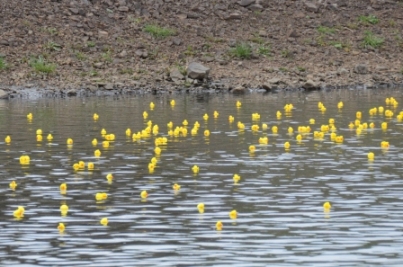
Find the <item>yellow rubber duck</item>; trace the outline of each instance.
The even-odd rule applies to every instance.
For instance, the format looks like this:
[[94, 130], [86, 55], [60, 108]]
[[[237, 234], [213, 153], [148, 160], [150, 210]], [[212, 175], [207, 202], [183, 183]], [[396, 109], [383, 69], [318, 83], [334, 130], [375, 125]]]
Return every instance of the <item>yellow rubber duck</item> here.
[[8, 134], [5, 138], [5, 143], [9, 144], [11, 142], [11, 138]]
[[340, 101], [340, 103], [339, 101], [337, 105], [338, 109], [342, 109], [344, 105], [342, 101]]
[[199, 122], [197, 121], [195, 121], [194, 126], [195, 128], [199, 128], [200, 126]]
[[30, 113], [28, 115], [27, 113], [27, 118], [30, 122], [33, 118], [33, 114], [31, 113]]
[[220, 114], [216, 111], [214, 111], [213, 115], [214, 119], [217, 119], [219, 115]]
[[266, 137], [260, 137], [259, 140], [259, 144], [267, 145], [268, 143], [268, 138]]
[[113, 179], [114, 178], [112, 173], [108, 173], [106, 176], [106, 178], [108, 181], [112, 181]]
[[185, 120], [183, 120], [182, 125], [184, 126], [188, 126], [188, 122], [185, 118]]
[[335, 137], [335, 142], [340, 143], [342, 143], [344, 141], [344, 137], [340, 135]]
[[174, 99], [173, 98], [170, 102], [170, 104], [172, 107], [176, 105], [176, 103]]
[[221, 221], [217, 221], [216, 225], [216, 229], [217, 231], [221, 231], [223, 228], [223, 223]]
[[381, 114], [385, 113], [384, 112], [384, 107], [380, 106], [378, 108], [378, 112]]
[[81, 168], [80, 167], [78, 163], [74, 163], [73, 165], [73, 169], [76, 171], [77, 171]]
[[61, 234], [62, 233], [65, 231], [65, 227], [64, 223], [59, 223], [57, 228]]
[[37, 135], [36, 138], [37, 142], [42, 142], [43, 138], [42, 135]]
[[234, 174], [233, 179], [234, 183], [238, 183], [240, 181], [241, 177], [240, 175], [236, 174]]
[[154, 151], [156, 155], [160, 155], [161, 153], [161, 148], [157, 147], [154, 149]]
[[92, 143], [93, 146], [97, 146], [98, 142], [96, 138], [94, 138], [91, 143]]
[[148, 169], [150, 173], [153, 173], [155, 169], [156, 166], [154, 166], [156, 165], [150, 162], [148, 165]]
[[36, 135], [42, 135], [42, 130], [41, 129], [37, 129], [36, 131]]
[[87, 165], [88, 170], [94, 170], [95, 166], [93, 162], [89, 162]]
[[59, 187], [61, 192], [64, 192], [64, 194], [67, 190], [67, 184], [66, 183], [62, 183]]
[[256, 147], [254, 145], [250, 145], [249, 148], [249, 152], [253, 153], [254, 151], [255, 153]]
[[20, 164], [23, 165], [28, 165], [30, 162], [30, 157], [27, 155], [22, 155], [20, 158]]
[[237, 218], [237, 214], [238, 215], [236, 210], [233, 210], [229, 212], [229, 217], [234, 220], [235, 219]]
[[229, 115], [228, 119], [230, 124], [234, 122], [234, 117], [231, 115]]
[[149, 104], [151, 110], [153, 110], [155, 106], [156, 105], [152, 102], [150, 102], [150, 106]]
[[289, 134], [293, 134], [294, 131], [292, 127], [290, 127], [292, 126], [288, 127], [288, 132]]
[[106, 200], [108, 197], [107, 193], [101, 192], [97, 193], [96, 192], [95, 199], [98, 201]]
[[261, 119], [260, 118], [260, 114], [258, 113], [252, 113], [252, 119], [253, 121]]
[[262, 123], [262, 130], [267, 130], [268, 129], [268, 125], [266, 123]]
[[277, 134], [278, 132], [278, 127], [276, 126], [272, 126], [272, 132], [273, 134]]
[[108, 224], [108, 218], [105, 217], [100, 220], [100, 224], [104, 225], [102, 226], [107, 226]]
[[85, 162], [83, 161], [79, 161], [78, 164], [80, 169], [84, 169], [85, 167]]
[[179, 184], [175, 183], [173, 186], [173, 190], [177, 191], [180, 190], [181, 186]]
[[204, 136], [207, 137], [209, 137], [210, 136], [210, 132], [207, 128], [204, 132]]
[[371, 161], [373, 161], [375, 156], [373, 152], [369, 152], [367, 156], [368, 156], [368, 160]]
[[49, 133], [50, 134], [48, 134], [46, 139], [50, 142], [53, 140], [53, 135]]
[[389, 142], [385, 141], [382, 141], [381, 144], [381, 148], [389, 148]]
[[93, 116], [93, 120], [96, 121], [99, 119], [99, 115], [96, 113], [94, 113]]
[[150, 162], [154, 164], [155, 165], [156, 165], [158, 161], [156, 157], [153, 157]]
[[125, 132], [126, 136], [130, 137], [132, 133], [130, 128], [127, 128]]
[[372, 121], [369, 125], [369, 127], [373, 129], [374, 127], [375, 129], [375, 125]]
[[309, 124], [315, 124], [315, 119], [311, 118], [309, 121]]
[[285, 142], [284, 145], [284, 147], [286, 150], [290, 148], [290, 143], [289, 142]]
[[238, 100], [236, 103], [236, 107], [238, 108], [242, 106], [242, 103]]
[[331, 205], [330, 202], [325, 202], [323, 205], [324, 210], [327, 211], [325, 210], [329, 211], [331, 209]]
[[387, 122], [382, 122], [381, 127], [382, 130], [387, 130], [388, 127]]
[[251, 126], [251, 130], [254, 131], [254, 132], [259, 131], [259, 125], [254, 124], [254, 125]]
[[110, 146], [110, 142], [106, 140], [102, 142], [102, 147], [107, 148]]
[[329, 124], [334, 124], [335, 123], [335, 119], [333, 118], [329, 118]]
[[276, 117], [279, 119], [280, 119], [282, 115], [281, 111], [277, 111], [276, 113]]
[[24, 215], [25, 210], [23, 206], [19, 206], [13, 213], [13, 216], [17, 218], [21, 218], [25, 216]]
[[60, 212], [63, 214], [61, 215], [66, 215], [68, 213], [69, 207], [66, 205], [64, 204], [60, 206]]
[[146, 110], [145, 112], [144, 110], [143, 115], [144, 120], [148, 118], [148, 114]]
[[96, 157], [100, 157], [101, 155], [101, 151], [98, 149], [94, 151], [94, 156]]
[[203, 118], [206, 122], [207, 121], [209, 117], [207, 113], [206, 112], [203, 116]]
[[195, 175], [196, 174], [199, 173], [199, 167], [196, 165], [194, 165], [191, 169]]
[[168, 129], [172, 129], [173, 127], [173, 122], [171, 121], [168, 123], [167, 124]]
[[140, 195], [142, 199], [146, 199], [148, 196], [148, 194], [146, 190], [143, 190], [140, 194]]
[[17, 184], [14, 180], [10, 182], [9, 185], [10, 189], [15, 190], [17, 186]]
[[67, 141], [67, 145], [73, 145], [73, 139], [72, 138], [68, 138]]
[[204, 203], [199, 203], [197, 206], [197, 208], [199, 212], [200, 213], [204, 213], [205, 206]]
[[302, 141], [302, 135], [300, 134], [299, 133], [296, 137], [297, 142], [298, 141]]

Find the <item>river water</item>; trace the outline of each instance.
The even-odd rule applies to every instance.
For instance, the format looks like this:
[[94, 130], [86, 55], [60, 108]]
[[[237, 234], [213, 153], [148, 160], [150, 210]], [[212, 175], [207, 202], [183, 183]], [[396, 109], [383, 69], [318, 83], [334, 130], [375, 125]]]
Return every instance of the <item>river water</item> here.
[[[345, 90], [266, 94], [253, 93], [242, 96], [201, 94], [179, 95], [145, 95], [93, 98], [39, 99], [30, 101], [17, 99], [0, 102], [0, 258], [2, 266], [271, 266], [403, 266], [403, 184], [402, 180], [403, 124], [397, 117], [403, 103], [402, 91], [395, 89], [369, 90]], [[127, 128], [136, 133], [146, 128], [149, 120], [159, 127], [159, 134], [134, 140], [124, 134]], [[313, 133], [329, 123], [330, 118], [334, 119], [335, 134], [343, 136], [341, 144], [331, 140], [329, 129], [322, 138], [315, 138]], [[185, 119], [189, 122], [187, 135], [169, 136], [167, 123], [172, 120], [174, 127], [181, 126]], [[361, 124], [374, 122], [374, 128], [363, 129], [359, 134], [348, 125], [355, 122], [357, 110], [362, 112]], [[369, 115], [369, 109], [380, 106], [395, 112], [390, 119], [383, 114]], [[102, 128], [116, 137], [107, 148], [102, 146]], [[73, 164], [80, 161], [95, 163], [94, 169], [73, 170]], [[155, 155], [155, 137], [167, 137], [167, 145], [160, 145], [161, 155]], [[310, 125], [311, 133], [302, 133], [302, 140], [297, 142], [298, 127]], [[23, 218], [14, 217], [13, 212], [19, 206], [26, 208]], [[18, 160], [21, 155], [30, 155], [30, 163], [22, 166]], [[107, 200], [97, 201], [94, 196], [101, 191], [108, 194]], [[157, 160], [155, 171], [149, 171], [148, 164], [154, 156]], [[201, 124], [197, 134], [192, 136], [191, 131], [196, 120]], [[400, 103], [396, 106], [386, 104], [385, 99], [392, 97]], [[68, 215], [62, 215], [59, 209], [62, 204], [69, 206]], [[43, 141], [37, 142], [36, 132], [42, 129]], [[204, 213], [199, 213], [197, 203], [205, 203]], [[238, 214], [236, 219], [229, 218], [229, 212], [235, 209]], [[285, 104], [294, 104], [291, 112], [284, 112]], [[57, 230], [58, 223], [65, 223], [65, 232]], [[268, 144], [259, 144], [260, 137], [268, 137]], [[328, 200], [332, 209], [324, 211], [323, 204]], [[326, 112], [318, 109], [319, 100], [326, 106]], [[62, 183], [68, 184], [64, 195], [59, 188]], [[109, 222], [107, 226], [101, 224], [99, 219], [107, 217]], [[381, 141], [389, 141], [389, 148], [381, 148]], [[18, 186], [13, 191], [8, 184], [14, 180]], [[143, 189], [149, 193], [146, 199], [139, 197]], [[242, 178], [236, 184], [232, 178], [236, 173]], [[198, 175], [192, 172], [193, 165], [200, 167]], [[252, 120], [252, 113], [260, 113], [260, 119]], [[217, 221], [223, 222], [222, 230], [216, 230]], [[237, 125], [240, 120], [246, 127], [240, 131]], [[368, 152], [374, 152], [374, 160], [368, 160]], [[11, 143], [5, 144], [4, 137], [11, 136]], [[114, 176], [112, 182], [106, 179], [108, 172]], [[67, 138], [73, 138], [73, 145], [66, 145]], [[272, 126], [278, 126], [278, 134], [272, 133]], [[101, 157], [93, 156], [96, 149], [101, 151]], [[46, 138], [50, 132], [54, 138], [50, 143]], [[251, 144], [257, 148], [253, 153], [248, 150]], [[381, 129], [381, 122], [387, 122], [387, 129]], [[175, 183], [181, 186], [180, 190], [172, 190]], [[33, 114], [33, 120], [26, 119], [28, 112]], [[290, 143], [290, 149], [283, 148], [285, 141]], [[95, 137], [99, 141], [95, 147], [91, 142]], [[340, 110], [337, 105], [341, 101], [345, 104]], [[93, 113], [100, 115], [94, 122]], [[241, 107], [236, 107], [236, 101], [241, 101]], [[211, 135], [203, 136], [207, 128]], [[235, 122], [228, 122], [231, 114]], [[150, 101], [156, 105], [150, 110]], [[220, 114], [214, 119], [214, 110]], [[262, 131], [263, 123], [269, 127]], [[143, 111], [149, 114], [144, 120]], [[173, 98], [176, 106], [169, 104]], [[281, 117], [276, 116], [277, 111], [282, 113]], [[202, 118], [207, 112], [208, 120]], [[316, 123], [309, 124], [312, 117]]]

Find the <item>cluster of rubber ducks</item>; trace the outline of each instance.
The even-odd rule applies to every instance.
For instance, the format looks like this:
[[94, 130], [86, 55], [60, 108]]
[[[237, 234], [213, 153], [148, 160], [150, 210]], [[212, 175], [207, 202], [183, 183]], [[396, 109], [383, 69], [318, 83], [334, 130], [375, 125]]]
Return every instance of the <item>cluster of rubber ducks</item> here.
[[[145, 128], [134, 134], [130, 128], [126, 128], [125, 135], [131, 137], [133, 141], [137, 141], [154, 136], [154, 142], [155, 146], [154, 150], [155, 156], [151, 158], [148, 164], [148, 169], [150, 173], [154, 172], [162, 152], [161, 147], [168, 145], [168, 138], [163, 136], [158, 136], [160, 132], [159, 126], [148, 120]], [[344, 137], [337, 134], [336, 122], [334, 118], [329, 118], [328, 124], [321, 125], [319, 129], [313, 131], [313, 139], [324, 139], [328, 133], [331, 141], [337, 143], [344, 143]], [[311, 118], [308, 125], [301, 125], [296, 128], [296, 132], [291, 125], [287, 129], [287, 134], [291, 137], [297, 132], [295, 140], [299, 143], [304, 139], [311, 135], [312, 130], [311, 126], [315, 125], [315, 119]], [[398, 102], [392, 97], [385, 100], [386, 106], [391, 108], [385, 109], [383, 106], [371, 108], [368, 112], [371, 117], [377, 114], [382, 114], [387, 118], [393, 117], [393, 110], [398, 106]], [[362, 112], [357, 110], [355, 120], [347, 126], [359, 135], [368, 128], [375, 128], [374, 122], [362, 122]], [[167, 122], [167, 135], [174, 137], [187, 136], [189, 123], [185, 118], [180, 126], [174, 127], [173, 121]], [[270, 129], [266, 123], [258, 124], [261, 117], [259, 113], [252, 113], [252, 122], [250, 130], [255, 133]], [[91, 171], [95, 169], [95, 164], [91, 162], [78, 161], [73, 164], [73, 171], [87, 170]], [[115, 140], [115, 134], [109, 133], [104, 129], [101, 129], [101, 135], [103, 139], [101, 146], [105, 148], [109, 147], [110, 142]], [[108, 194], [105, 192], [99, 192], [94, 195], [97, 202], [102, 202], [108, 199]], [[13, 213], [14, 217], [19, 218], [23, 218], [25, 210], [21, 205]], [[30, 165], [30, 155], [22, 155], [19, 160], [21, 165]], [[190, 131], [192, 135], [197, 135], [200, 128], [200, 123], [196, 120]], [[270, 142], [268, 136], [259, 136], [257, 143], [260, 145], [266, 145]], [[289, 103], [284, 106], [284, 112], [287, 116], [291, 114], [294, 108], [293, 104]], [[68, 215], [69, 208], [65, 203], [59, 207], [62, 216]], [[36, 140], [40, 143], [43, 139], [43, 133], [41, 129], [36, 130]], [[330, 212], [332, 206], [328, 201], [323, 204], [323, 212]], [[244, 122], [238, 121], [236, 125], [239, 131], [245, 131], [246, 128]], [[229, 211], [229, 218], [233, 220], [237, 219], [238, 215], [236, 210]], [[67, 184], [63, 182], [60, 186], [60, 194], [66, 194], [67, 190]], [[142, 190], [139, 195], [143, 201], [149, 197], [148, 191]], [[191, 167], [191, 172], [196, 176], [200, 171], [199, 166], [195, 165]], [[199, 213], [204, 213], [205, 209], [204, 203], [200, 203], [196, 205]], [[318, 102], [318, 109], [323, 113], [327, 110], [323, 102]], [[224, 225], [222, 221], [217, 221], [215, 225], [216, 230], [221, 231]], [[233, 183], [236, 184], [241, 180], [240, 174], [233, 174]], [[380, 145], [382, 149], [389, 149], [389, 141], [382, 141]], [[9, 183], [9, 188], [15, 191], [18, 185], [14, 180]], [[105, 176], [108, 183], [112, 183], [114, 179], [113, 174], [110, 173]], [[181, 189], [181, 185], [174, 183], [171, 188], [177, 193]], [[367, 157], [370, 162], [376, 158], [374, 152], [368, 152]], [[271, 127], [272, 134], [278, 134], [279, 129], [276, 124]], [[59, 223], [57, 228], [60, 232], [64, 232], [66, 227], [63, 223]], [[284, 148], [287, 152], [291, 147], [291, 141], [285, 141]], [[107, 218], [102, 218], [99, 223], [107, 227], [109, 222]], [[256, 150], [256, 146], [252, 144], [249, 147], [249, 153], [254, 154]], [[388, 122], [381, 122], [381, 130], [387, 130], [388, 126]], [[94, 152], [95, 157], [101, 157], [101, 151], [97, 148]], [[231, 125], [235, 120], [235, 116], [229, 115], [228, 121]], [[12, 141], [10, 136], [5, 136], [5, 143], [9, 145]], [[68, 146], [72, 146], [74, 142], [72, 138], [68, 138], [66, 142]], [[215, 120], [219, 117], [219, 111], [214, 111], [212, 115]], [[91, 142], [94, 147], [98, 146], [98, 141], [95, 137]], [[345, 106], [341, 100], [337, 105], [337, 109], [341, 109]], [[209, 114], [205, 113], [201, 118], [205, 121], [209, 120]], [[242, 103], [238, 100], [235, 105], [238, 110], [242, 107]], [[397, 120], [401, 121], [403, 118], [403, 111], [397, 115]], [[210, 134], [209, 130], [205, 129], [203, 134], [207, 139]], [[53, 139], [53, 135], [49, 133], [46, 138], [50, 143]], [[279, 109], [276, 113], [277, 119], [281, 119], [282, 113]], [[149, 115], [147, 111], [142, 113], [144, 120], [148, 119]], [[32, 121], [33, 117], [32, 112], [27, 115], [27, 121]], [[99, 115], [95, 113], [93, 117], [94, 122], [99, 120]], [[175, 100], [171, 100], [169, 105], [173, 108], [176, 105]], [[155, 107], [155, 105], [152, 101], [149, 106], [152, 111]]]

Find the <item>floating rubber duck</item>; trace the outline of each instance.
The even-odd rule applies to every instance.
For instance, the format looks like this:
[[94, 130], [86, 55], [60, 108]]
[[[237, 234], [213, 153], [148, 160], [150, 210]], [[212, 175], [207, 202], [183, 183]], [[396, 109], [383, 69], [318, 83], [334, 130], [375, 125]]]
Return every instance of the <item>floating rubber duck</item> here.
[[46, 139], [50, 142], [53, 140], [53, 135], [49, 133], [50, 134], [48, 134]]
[[196, 122], [195, 120], [194, 127], [199, 128], [200, 126], [199, 122], [197, 121]]
[[146, 190], [143, 190], [140, 194], [140, 195], [142, 199], [146, 199], [148, 196], [148, 194]]
[[273, 134], [277, 134], [278, 132], [278, 127], [276, 126], [272, 126], [272, 132]]
[[297, 142], [298, 141], [302, 141], [302, 135], [300, 134], [299, 133], [296, 137]]
[[94, 113], [93, 116], [93, 120], [96, 121], [99, 119], [99, 115], [96, 113]]
[[286, 150], [290, 148], [290, 143], [289, 142], [285, 142], [284, 145], [284, 147]]
[[83, 161], [79, 161], [78, 164], [80, 169], [84, 169], [85, 167], [85, 162]]
[[329, 125], [322, 125], [321, 127], [321, 131], [324, 132], [328, 132], [329, 130]]
[[207, 113], [206, 112], [203, 116], [203, 118], [206, 122], [207, 121], [209, 117]]
[[67, 141], [67, 145], [73, 145], [73, 139], [72, 138], [68, 138]]
[[10, 142], [11, 144], [11, 138], [8, 134], [5, 138], [5, 143], [9, 144]]
[[62, 233], [65, 231], [65, 227], [64, 223], [59, 223], [57, 228], [61, 234]]
[[107, 193], [101, 192], [97, 193], [96, 192], [95, 199], [98, 201], [106, 200], [108, 197]]
[[197, 206], [197, 208], [199, 212], [200, 213], [204, 213], [205, 206], [204, 203], [199, 203]]
[[234, 117], [231, 115], [229, 115], [229, 119], [228, 117], [229, 123], [233, 123], [234, 121]]
[[67, 184], [66, 183], [62, 183], [59, 187], [60, 191], [64, 193], [67, 191]]
[[252, 120], [259, 120], [260, 118], [260, 114], [258, 113], [252, 113]]
[[374, 159], [374, 155], [375, 156], [373, 152], [369, 152], [367, 156], [368, 156], [368, 160], [371, 161], [375, 160]]
[[276, 114], [277, 119], [280, 119], [282, 115], [283, 114], [279, 111], [277, 111]]
[[323, 205], [323, 207], [325, 211], [329, 211], [331, 209], [331, 205], [330, 202], [325, 202]]
[[236, 210], [233, 210], [229, 212], [229, 217], [234, 220], [235, 219], [237, 218], [237, 214], [238, 215]]
[[154, 166], [156, 165], [150, 162], [148, 165], [148, 167], [149, 173], [153, 173], [155, 169], [156, 166]]
[[108, 148], [110, 145], [109, 141], [106, 141], [106, 140], [102, 142], [102, 146], [105, 148]]
[[160, 155], [161, 153], [161, 148], [157, 147], [154, 149], [154, 151], [156, 155]]
[[173, 186], [173, 190], [177, 191], [180, 190], [181, 186], [179, 184], [175, 183]]
[[238, 107], [238, 108], [242, 106], [242, 103], [238, 100], [236, 103], [236, 107]]
[[25, 210], [23, 206], [19, 206], [13, 213], [13, 216], [17, 218], [21, 218], [25, 216], [24, 215]]
[[292, 127], [290, 127], [292, 126], [288, 127], [288, 132], [289, 134], [293, 134], [294, 131]]
[[132, 134], [131, 129], [129, 128], [127, 128], [125, 132], [126, 136], [130, 137]]
[[197, 135], [198, 129], [199, 128], [192, 128], [191, 130], [191, 134], [194, 136], [195, 135]]
[[329, 124], [334, 124], [335, 123], [335, 119], [333, 118], [329, 118]]
[[174, 99], [173, 98], [170, 102], [170, 104], [172, 107], [176, 105], [176, 103]]
[[318, 109], [320, 109], [325, 105], [323, 103], [319, 101], [318, 104]]
[[76, 171], [77, 171], [81, 168], [80, 167], [78, 163], [74, 163], [73, 165], [73, 169]]
[[240, 175], [236, 174], [234, 174], [233, 179], [234, 183], [238, 183], [240, 181], [241, 177]]
[[9, 185], [10, 189], [15, 190], [17, 186], [17, 184], [14, 180], [10, 182]]
[[349, 127], [350, 129], [354, 129], [355, 125], [353, 122], [350, 122]]
[[207, 128], [204, 132], [204, 136], [207, 137], [209, 137], [210, 136], [210, 132]]
[[194, 165], [191, 169], [195, 175], [196, 174], [199, 173], [200, 168], [196, 165]]
[[94, 151], [94, 156], [96, 157], [100, 157], [101, 155], [101, 151], [98, 149]]
[[102, 136], [104, 136], [108, 133], [107, 132], [104, 128], [102, 128], [100, 133], [101, 133]]
[[155, 106], [156, 105], [152, 102], [150, 102], [150, 106], [149, 104], [151, 110], [153, 110]]
[[382, 122], [381, 127], [382, 130], [387, 130], [388, 127], [387, 122]]
[[27, 155], [22, 155], [20, 158], [20, 164], [23, 165], [28, 165], [30, 162], [30, 157]]
[[36, 131], [36, 135], [42, 135], [42, 130], [41, 129], [37, 129]]
[[91, 143], [92, 143], [93, 146], [97, 146], [98, 142], [96, 138], [94, 138]]
[[259, 131], [259, 125], [254, 124], [254, 125], [251, 126], [251, 130], [254, 131], [254, 132]]
[[217, 221], [216, 225], [216, 229], [217, 231], [221, 231], [223, 227], [223, 223], [221, 221]]
[[373, 129], [374, 127], [375, 129], [375, 125], [372, 121], [369, 125], [369, 127]]
[[214, 119], [217, 119], [219, 115], [220, 114], [216, 111], [214, 111], [213, 115]]
[[27, 113], [27, 118], [30, 122], [33, 118], [33, 114], [31, 113], [30, 113], [28, 115]]
[[144, 120], [148, 118], [148, 114], [146, 110], [145, 112], [144, 110], [143, 115]]
[[254, 145], [250, 145], [249, 148], [249, 152], [253, 153], [254, 151], [255, 153], [256, 147]]
[[108, 218], [105, 217], [100, 220], [100, 224], [104, 225], [102, 226], [107, 226], [108, 224]]
[[239, 121], [237, 124], [237, 126], [239, 130], [243, 130], [245, 127], [245, 125], [241, 122]]
[[107, 181], [110, 183], [113, 181], [114, 177], [112, 173], [108, 173], [106, 176]]
[[393, 111], [389, 110], [385, 110], [385, 114], [384, 112], [385, 117], [389, 117], [387, 118], [393, 117], [394, 114]]
[[267, 130], [268, 129], [268, 125], [266, 123], [262, 123], [262, 130]]
[[342, 143], [344, 141], [344, 137], [340, 135], [335, 137], [335, 142], [338, 143]]
[[42, 142], [43, 138], [42, 135], [36, 135], [36, 138], [37, 142]]
[[342, 101], [340, 101], [340, 103], [339, 101], [337, 105], [338, 109], [342, 109], [344, 105]]
[[69, 208], [67, 205], [64, 204], [60, 206], [60, 211], [63, 216], [67, 215]]
[[389, 142], [385, 141], [382, 141], [381, 144], [381, 148], [389, 148]]
[[259, 140], [259, 144], [262, 144], [267, 145], [268, 143], [268, 138], [266, 137], [260, 137]]
[[87, 165], [88, 170], [94, 170], [95, 166], [93, 162], [89, 162]]
[[384, 112], [384, 107], [380, 106], [378, 108], [378, 112], [381, 114], [385, 113]]
[[168, 129], [172, 129], [173, 127], [173, 122], [171, 121], [168, 123], [167, 124]]

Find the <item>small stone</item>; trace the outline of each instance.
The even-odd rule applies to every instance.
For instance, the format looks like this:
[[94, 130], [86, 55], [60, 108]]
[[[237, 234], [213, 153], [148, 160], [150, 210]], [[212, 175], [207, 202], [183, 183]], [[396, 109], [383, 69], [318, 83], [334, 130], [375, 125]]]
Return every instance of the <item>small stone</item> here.
[[66, 93], [68, 97], [69, 96], [76, 96], [77, 94], [77, 90], [73, 89], [70, 90], [66, 92], [68, 93]]
[[238, 2], [239, 5], [245, 7], [249, 6], [250, 5], [255, 3], [255, 0], [240, 0], [242, 1]]
[[357, 64], [354, 68], [354, 72], [358, 74], [367, 74], [368, 72], [368, 68], [366, 64]]
[[306, 2], [304, 3], [305, 5], [305, 9], [309, 12], [316, 12], [314, 13], [318, 12], [318, 6], [311, 2]]
[[176, 37], [174, 37], [172, 41], [173, 41], [174, 44], [178, 46], [182, 44], [182, 40], [180, 38]]
[[121, 58], [123, 58], [127, 56], [127, 52], [128, 51], [124, 50], [120, 53], [119, 54], [118, 56]]
[[206, 67], [203, 65], [199, 63], [196, 62], [192, 62], [188, 65], [187, 70], [187, 75], [189, 78], [196, 79], [203, 79], [207, 77], [209, 73], [210, 69], [211, 68]]
[[231, 90], [232, 93], [237, 94], [244, 94], [246, 92], [246, 88], [244, 86], [240, 85], [237, 86]]
[[318, 85], [313, 81], [309, 79], [309, 81], [308, 79], [302, 87], [305, 89], [309, 89], [307, 90], [312, 89], [310, 90], [318, 88]]
[[130, 9], [126, 6], [119, 6], [118, 9], [118, 11], [123, 12], [128, 12], [129, 10]]
[[102, 68], [104, 63], [102, 62], [96, 62], [98, 63], [94, 63], [94, 67], [99, 69]]
[[234, 12], [230, 13], [227, 17], [226, 15], [225, 20], [235, 20], [240, 19], [238, 20], [242, 19], [242, 17], [240, 13], [238, 12]]
[[274, 84], [280, 84], [282, 82], [281, 79], [274, 77], [276, 78], [273, 78], [267, 81], [267, 83]]
[[104, 85], [104, 89], [107, 90], [113, 90], [114, 88], [114, 84], [110, 83], [108, 83]]
[[100, 38], [104, 38], [108, 37], [108, 32], [100, 30], [99, 29], [98, 34]]

